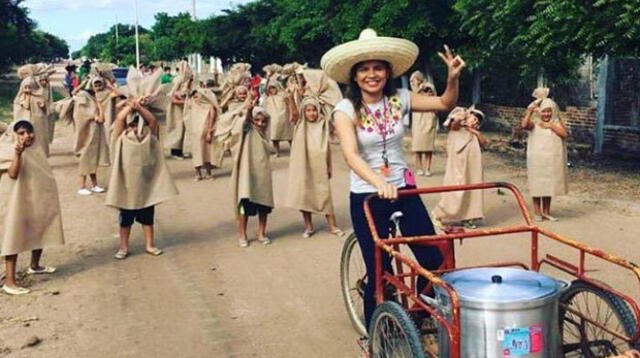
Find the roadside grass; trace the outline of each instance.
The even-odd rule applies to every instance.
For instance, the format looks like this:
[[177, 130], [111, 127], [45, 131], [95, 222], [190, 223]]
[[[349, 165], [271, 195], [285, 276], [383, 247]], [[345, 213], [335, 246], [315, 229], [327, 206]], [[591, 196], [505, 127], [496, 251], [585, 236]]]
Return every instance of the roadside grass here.
[[12, 104], [17, 91], [20, 83], [16, 80], [12, 80], [0, 79], [0, 122], [9, 123], [12, 119], [13, 113]]

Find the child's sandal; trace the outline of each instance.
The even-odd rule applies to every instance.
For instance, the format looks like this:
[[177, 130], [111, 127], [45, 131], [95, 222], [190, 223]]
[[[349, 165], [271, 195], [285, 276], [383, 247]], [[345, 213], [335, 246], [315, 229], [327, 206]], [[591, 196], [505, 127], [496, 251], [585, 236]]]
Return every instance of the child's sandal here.
[[124, 250], [118, 250], [116, 254], [114, 255], [114, 259], [122, 260], [128, 257], [128, 252]]
[[238, 241], [238, 245], [243, 248], [245, 248], [249, 246], [249, 244], [248, 240], [244, 239], [239, 239]]
[[26, 273], [30, 275], [43, 274], [51, 274], [57, 271], [55, 267], [50, 267], [44, 266], [38, 269], [34, 269], [30, 267], [26, 270]]
[[258, 238], [258, 241], [264, 245], [272, 244], [271, 243], [271, 239], [266, 236], [265, 236], [261, 238]]
[[163, 250], [159, 248], [156, 247], [151, 250], [145, 250], [147, 254], [154, 256], [158, 256], [163, 254]]
[[336, 228], [332, 230], [331, 229], [330, 233], [338, 237], [341, 237], [345, 235], [345, 232], [338, 228]]

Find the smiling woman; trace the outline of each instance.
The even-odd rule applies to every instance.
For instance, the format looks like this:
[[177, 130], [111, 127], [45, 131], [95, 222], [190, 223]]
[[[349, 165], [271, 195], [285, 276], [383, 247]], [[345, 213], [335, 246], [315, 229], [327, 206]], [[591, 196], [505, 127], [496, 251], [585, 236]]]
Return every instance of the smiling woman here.
[[[409, 40], [387, 37], [379, 37], [371, 28], [361, 32], [360, 39], [334, 47], [323, 56], [321, 63], [324, 70], [337, 81], [349, 85], [349, 92], [347, 98], [336, 104], [332, 115], [345, 159], [351, 169], [350, 200], [352, 225], [364, 258], [368, 277], [374, 277], [375, 269], [373, 239], [365, 218], [363, 204], [366, 197], [375, 192], [380, 196], [370, 202], [379, 237], [388, 238], [388, 222], [392, 213], [400, 211], [404, 214], [399, 224], [403, 234], [407, 236], [427, 235], [435, 233], [427, 211], [419, 196], [398, 197], [398, 189], [415, 188], [415, 180], [403, 156], [402, 141], [404, 129], [401, 119], [410, 111], [443, 111], [452, 109], [458, 98], [458, 78], [466, 63], [458, 56], [454, 56], [446, 46], [444, 53], [438, 53], [448, 67], [447, 87], [442, 96], [420, 96], [403, 89], [395, 90], [391, 80], [401, 75], [411, 67], [417, 57], [419, 49]], [[422, 266], [428, 269], [438, 268], [443, 258], [437, 248], [410, 245], [415, 257]], [[368, 280], [364, 294], [365, 321], [368, 326], [375, 307], [374, 294], [374, 280]], [[391, 270], [389, 258], [383, 257], [384, 270]], [[417, 290], [421, 291], [427, 283], [419, 279]]]

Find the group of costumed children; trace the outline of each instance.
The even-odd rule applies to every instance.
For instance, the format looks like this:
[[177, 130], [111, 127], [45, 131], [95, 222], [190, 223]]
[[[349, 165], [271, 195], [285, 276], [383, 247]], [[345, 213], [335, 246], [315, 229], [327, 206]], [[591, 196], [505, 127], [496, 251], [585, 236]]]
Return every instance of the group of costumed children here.
[[[336, 224], [330, 186], [332, 171], [330, 143], [331, 134], [330, 113], [342, 96], [339, 86], [322, 71], [297, 64], [266, 66], [265, 95], [257, 96], [251, 89], [250, 65], [241, 63], [232, 66], [222, 86], [210, 79], [201, 83], [186, 62], [181, 62], [172, 83], [162, 85], [160, 72], [144, 76], [131, 67], [127, 79], [127, 87], [118, 88], [109, 65], [94, 64], [90, 73], [71, 96], [54, 104], [49, 79], [55, 69], [44, 65], [25, 65], [17, 72], [22, 81], [14, 103], [14, 120], [0, 138], [0, 187], [2, 230], [1, 254], [6, 260], [6, 280], [1, 290], [10, 294], [24, 294], [30, 291], [18, 285], [15, 279], [18, 253], [29, 251], [33, 254], [27, 274], [52, 274], [56, 268], [40, 265], [43, 247], [64, 243], [58, 192], [55, 180], [47, 159], [54, 134], [53, 112], [75, 127], [74, 151], [79, 161], [80, 195], [90, 195], [106, 191], [98, 185], [97, 168], [111, 166], [105, 204], [119, 210], [120, 246], [114, 257], [119, 260], [128, 257], [130, 230], [135, 220], [143, 226], [147, 254], [157, 256], [163, 252], [154, 245], [154, 207], [179, 194], [165, 161], [165, 149], [176, 158], [191, 157], [197, 180], [213, 177], [212, 169], [221, 168], [226, 153], [233, 157], [231, 182], [234, 214], [239, 226], [238, 245], [244, 248], [250, 244], [246, 232], [248, 217], [258, 215], [258, 242], [268, 245], [271, 241], [266, 233], [267, 217], [274, 207], [271, 155], [279, 153], [282, 140], [290, 143], [289, 175], [285, 205], [301, 211], [304, 222], [303, 238], [314, 235], [312, 214], [325, 215], [330, 233], [341, 237], [344, 233]], [[527, 154], [530, 188], [537, 220], [558, 220], [550, 215], [551, 196], [566, 194], [566, 129], [559, 117], [558, 106], [549, 98], [547, 88], [534, 91], [535, 100], [528, 108], [520, 126], [530, 133]], [[485, 116], [478, 109], [457, 107], [451, 112], [443, 125], [449, 130], [444, 186], [483, 182], [481, 148], [487, 141], [478, 130]], [[480, 191], [444, 193], [434, 212], [437, 222], [461, 222], [470, 227], [483, 216], [483, 199]], [[418, 175], [430, 175], [438, 121], [434, 113], [414, 113], [411, 128]], [[436, 95], [436, 88], [420, 73], [414, 73], [410, 81], [413, 92], [427, 96]], [[160, 141], [158, 118], [166, 114], [166, 133]], [[86, 184], [87, 175], [92, 183]]]

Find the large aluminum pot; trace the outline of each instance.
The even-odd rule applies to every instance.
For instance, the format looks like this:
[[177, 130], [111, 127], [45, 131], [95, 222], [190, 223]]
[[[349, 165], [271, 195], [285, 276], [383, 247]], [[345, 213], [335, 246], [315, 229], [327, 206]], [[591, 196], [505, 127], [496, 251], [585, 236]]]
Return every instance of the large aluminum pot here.
[[[529, 358], [557, 358], [562, 356], [559, 326], [558, 298], [569, 284], [536, 272], [510, 268], [477, 268], [457, 271], [444, 275], [443, 279], [453, 287], [458, 294], [460, 299], [461, 343], [461, 358], [504, 358], [508, 357]], [[430, 299], [446, 316], [451, 317], [450, 301], [446, 292], [439, 286], [436, 290], [435, 303]], [[449, 338], [447, 332], [443, 327], [439, 327], [438, 341], [441, 358], [449, 357]]]

